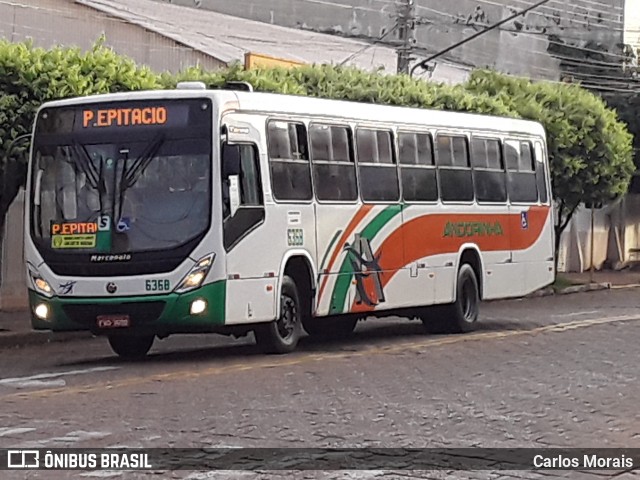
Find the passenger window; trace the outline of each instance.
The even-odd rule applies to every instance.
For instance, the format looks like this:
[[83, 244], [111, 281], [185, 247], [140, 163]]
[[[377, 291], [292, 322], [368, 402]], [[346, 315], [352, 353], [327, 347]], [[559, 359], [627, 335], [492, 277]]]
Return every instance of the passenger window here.
[[505, 202], [507, 198], [507, 192], [500, 145], [499, 139], [482, 138], [474, 136], [472, 142], [472, 164], [474, 169], [473, 180], [476, 198], [480, 202]]
[[429, 134], [399, 132], [398, 136], [400, 167], [400, 177], [402, 185], [403, 199], [408, 202], [425, 201], [436, 201], [438, 197], [436, 171], [434, 167], [432, 142]]
[[549, 199], [546, 176], [547, 177], [546, 165], [543, 148], [540, 142], [536, 142], [534, 152], [535, 150], [534, 162], [536, 166], [536, 180], [539, 199], [541, 203], [547, 203]]
[[357, 184], [355, 166], [351, 145], [351, 133], [348, 127], [317, 124], [310, 124], [309, 133], [311, 140], [311, 155], [316, 195], [320, 201], [355, 201], [357, 197]]
[[399, 199], [399, 192], [398, 173], [393, 152], [393, 143], [390, 131], [366, 129], [359, 128], [356, 132], [356, 146], [358, 158], [358, 169], [360, 181], [361, 194], [364, 201], [381, 201], [394, 202]]
[[299, 123], [280, 121], [269, 121], [267, 129], [267, 140], [271, 174], [273, 195], [276, 200], [294, 200], [303, 201], [312, 199], [311, 175], [305, 125]]
[[437, 150], [438, 182], [440, 190], [440, 196], [443, 202], [469, 202], [474, 200], [474, 189], [471, 168], [470, 168], [467, 144], [467, 138], [463, 136], [443, 135], [437, 135]]
[[536, 174], [534, 169], [530, 143], [523, 141], [507, 140], [505, 143], [505, 154], [507, 161], [507, 187], [509, 198], [512, 202], [521, 203], [534, 203], [538, 201], [537, 183]]
[[517, 171], [519, 166], [519, 146], [518, 142], [507, 140], [504, 144], [504, 150], [505, 160], [506, 166], [509, 171]]

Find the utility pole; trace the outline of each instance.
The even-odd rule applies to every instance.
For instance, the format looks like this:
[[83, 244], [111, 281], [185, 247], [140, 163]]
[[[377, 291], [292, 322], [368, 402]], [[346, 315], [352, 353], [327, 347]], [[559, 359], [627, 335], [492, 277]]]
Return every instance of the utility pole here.
[[396, 49], [397, 55], [397, 73], [402, 74], [409, 74], [412, 59], [413, 48], [416, 42], [415, 37], [416, 18], [415, 17], [414, 0], [399, 0], [397, 4], [396, 19], [396, 26], [398, 33], [399, 44]]

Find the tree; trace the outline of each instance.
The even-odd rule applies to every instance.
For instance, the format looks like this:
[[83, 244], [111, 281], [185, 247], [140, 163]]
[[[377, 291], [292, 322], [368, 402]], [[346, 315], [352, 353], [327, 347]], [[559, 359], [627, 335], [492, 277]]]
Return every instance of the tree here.
[[0, 39], [0, 182], [2, 186], [0, 193], [0, 233], [3, 229], [6, 212], [26, 178], [26, 155], [30, 144], [16, 139], [28, 139], [38, 107], [45, 101], [83, 95], [155, 88], [159, 87], [158, 77], [147, 68], [139, 67], [131, 60], [118, 55], [103, 45], [103, 40], [99, 40], [90, 51], [83, 53], [80, 49], [57, 47], [47, 50], [33, 47], [29, 42], [15, 44]]
[[546, 129], [553, 191], [558, 207], [555, 223], [556, 249], [557, 254], [561, 234], [568, 224], [580, 203], [603, 203], [627, 192], [630, 179], [635, 169], [632, 159], [632, 137], [613, 109], [607, 107], [601, 98], [578, 85], [537, 82], [510, 77], [489, 71], [474, 71], [465, 87], [470, 91], [487, 93], [500, 99], [523, 118], [541, 122]]

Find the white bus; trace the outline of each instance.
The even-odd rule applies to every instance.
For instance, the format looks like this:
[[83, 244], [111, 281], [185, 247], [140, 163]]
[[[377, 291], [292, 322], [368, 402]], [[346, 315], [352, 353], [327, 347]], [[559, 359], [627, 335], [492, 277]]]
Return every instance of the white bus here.
[[480, 300], [522, 296], [554, 281], [553, 227], [545, 132], [538, 123], [497, 117], [339, 101], [236, 90], [208, 90], [200, 83], [185, 83], [175, 90], [111, 94], [45, 103], [37, 113], [32, 144], [25, 223], [25, 250], [33, 328], [57, 331], [84, 330], [107, 336], [114, 351], [122, 357], [145, 356], [156, 337], [180, 333], [212, 332], [240, 336], [253, 331], [258, 344], [267, 352], [284, 353], [294, 350], [304, 329], [310, 335], [348, 335], [364, 317], [396, 315], [421, 318], [429, 331], [466, 332], [476, 325]]

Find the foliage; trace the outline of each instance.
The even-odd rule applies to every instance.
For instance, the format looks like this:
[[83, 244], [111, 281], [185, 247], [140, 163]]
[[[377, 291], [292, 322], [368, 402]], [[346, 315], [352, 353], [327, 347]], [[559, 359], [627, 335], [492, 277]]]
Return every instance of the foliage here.
[[[623, 92], [610, 92], [602, 95], [609, 106], [617, 111], [620, 119], [626, 124], [629, 131], [634, 137], [633, 141], [634, 153], [634, 160], [636, 171], [640, 169], [640, 115], [637, 114], [640, 112], [640, 91], [637, 87], [635, 91]], [[633, 179], [630, 191], [636, 193], [640, 193], [640, 177], [636, 176]]]
[[545, 127], [547, 134], [553, 192], [559, 208], [559, 213], [556, 218], [556, 242], [581, 202], [590, 203], [602, 203], [627, 192], [630, 178], [634, 171], [632, 156], [631, 136], [623, 123], [619, 121], [615, 111], [607, 107], [601, 98], [577, 85], [537, 82], [510, 77], [489, 71], [474, 71], [466, 86], [469, 91], [485, 93], [494, 96], [519, 113], [522, 118], [538, 121]]
[[501, 102], [485, 94], [468, 92], [461, 86], [454, 87], [412, 79], [404, 75], [384, 75], [377, 73], [367, 72], [353, 68], [327, 65], [304, 66], [293, 69], [276, 68], [270, 69], [245, 71], [238, 63], [225, 70], [212, 72], [204, 71], [197, 67], [191, 68], [177, 75], [161, 74], [161, 82], [164, 88], [174, 88], [178, 81], [202, 81], [210, 88], [218, 88], [228, 81], [245, 81], [251, 83], [256, 91], [312, 96], [316, 97], [422, 108], [432, 108], [512, 116], [519, 116]]
[[33, 47], [31, 43], [11, 43], [0, 39], [0, 157], [1, 161], [0, 178], [2, 189], [0, 193], [0, 228], [4, 221], [5, 213], [26, 178], [26, 154], [29, 142], [22, 142], [31, 131], [37, 108], [45, 101], [82, 95], [155, 88], [159, 87], [157, 75], [146, 68], [138, 67], [133, 61], [118, 55], [98, 41], [92, 50], [83, 53], [80, 49], [57, 47], [47, 50]]

